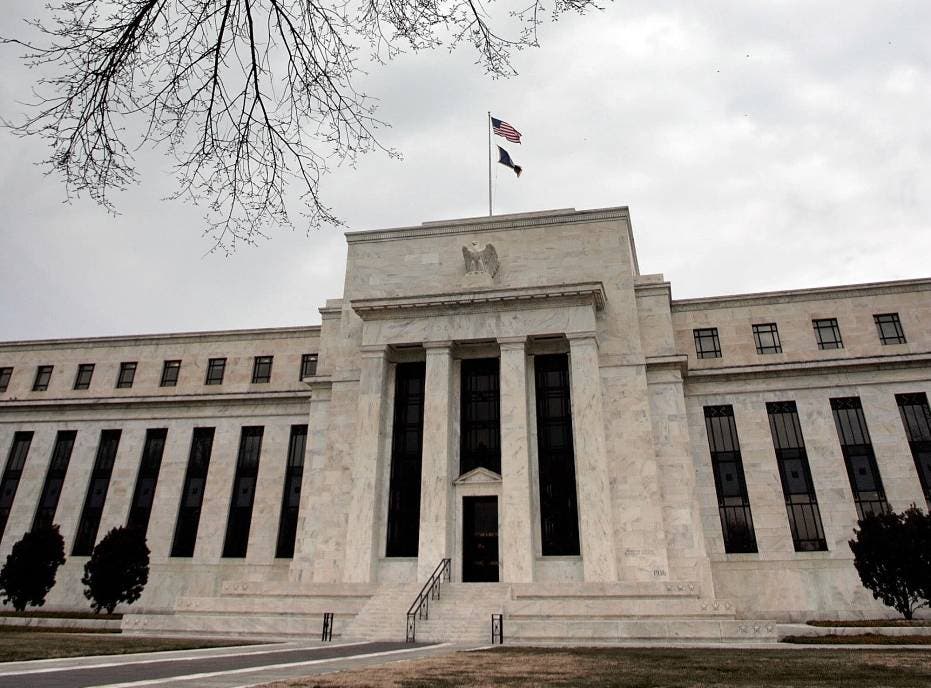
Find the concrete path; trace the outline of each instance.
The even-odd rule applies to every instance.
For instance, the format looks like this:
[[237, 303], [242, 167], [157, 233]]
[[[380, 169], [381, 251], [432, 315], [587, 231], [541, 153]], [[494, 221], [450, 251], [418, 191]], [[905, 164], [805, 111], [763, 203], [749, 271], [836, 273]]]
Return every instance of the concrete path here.
[[147, 686], [166, 688], [238, 688], [287, 679], [373, 665], [393, 661], [445, 654], [457, 649], [450, 644], [416, 645], [395, 642], [321, 643], [290, 643], [268, 645], [216, 648], [198, 650], [44, 660], [0, 664], [0, 688], [133, 688]]

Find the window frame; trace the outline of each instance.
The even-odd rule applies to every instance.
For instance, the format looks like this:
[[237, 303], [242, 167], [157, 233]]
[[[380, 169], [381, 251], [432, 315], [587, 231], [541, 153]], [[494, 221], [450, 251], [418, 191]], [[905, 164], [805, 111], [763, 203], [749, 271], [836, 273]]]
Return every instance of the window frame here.
[[14, 368], [13, 366], [4, 366], [0, 368], [0, 393], [5, 393], [8, 389], [11, 381]]
[[[227, 361], [227, 357], [219, 357], [215, 358], [209, 358], [204, 385], [222, 385], [224, 380]], [[214, 376], [215, 369], [219, 369], [219, 377]]]
[[[177, 387], [179, 378], [182, 361], [181, 359], [172, 359], [168, 360], [164, 360], [160, 380], [159, 387]], [[166, 375], [170, 371], [174, 371], [174, 377], [170, 378]]]
[[130, 389], [133, 387], [135, 375], [138, 367], [138, 361], [129, 361], [125, 362], [121, 362], [115, 389]]
[[[764, 323], [752, 324], [752, 330], [756, 347], [757, 355], [764, 355], [783, 353], [777, 323], [776, 322]], [[773, 344], [763, 344], [760, 335], [771, 335]], [[763, 330], [760, 328], [772, 328], [769, 330]]]
[[[812, 323], [816, 340], [819, 350], [830, 350], [845, 349], [842, 336], [837, 318], [813, 318]], [[834, 341], [826, 341], [823, 336], [824, 331], [830, 331], [835, 338]]]
[[[91, 363], [83, 363], [78, 365], [73, 386], [73, 390], [87, 390], [90, 386], [95, 368], [95, 364]], [[86, 373], [86, 380], [82, 379], [82, 375]]]
[[[722, 357], [722, 352], [719, 335], [717, 327], [707, 327], [703, 328], [693, 328], [693, 334], [696, 356], [699, 359], [710, 359]], [[703, 346], [706, 339], [711, 339], [712, 349], [707, 349]]]
[[[265, 384], [270, 383], [272, 372], [274, 355], [263, 355], [254, 357], [251, 384]], [[264, 366], [267, 365], [267, 370], [264, 375], [260, 375], [259, 372], [260, 366]]]
[[[36, 369], [36, 373], [32, 389], [32, 391], [47, 391], [49, 386], [54, 369], [54, 365], [38, 365]], [[44, 382], [40, 382], [40, 381], [44, 374]]]
[[[307, 353], [302, 354], [299, 380], [302, 380], [306, 378], [316, 376], [317, 367], [319, 355], [316, 353]], [[311, 368], [310, 372], [306, 372], [308, 368]]]
[[[898, 312], [875, 314], [873, 316], [877, 329], [879, 338], [882, 345], [888, 345], [905, 344], [907, 341]], [[894, 336], [890, 337], [886, 336], [883, 329], [883, 325], [892, 325], [895, 331]], [[882, 321], [880, 320], [888, 317], [889, 321]]]

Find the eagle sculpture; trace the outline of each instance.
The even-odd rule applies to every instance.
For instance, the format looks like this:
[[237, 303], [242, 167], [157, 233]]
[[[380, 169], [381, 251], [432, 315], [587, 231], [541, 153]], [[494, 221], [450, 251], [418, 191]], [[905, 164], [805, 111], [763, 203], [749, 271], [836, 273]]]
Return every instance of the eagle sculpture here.
[[492, 244], [486, 244], [483, 249], [478, 242], [471, 242], [470, 246], [463, 246], [462, 251], [465, 263], [465, 269], [467, 274], [486, 273], [493, 278], [498, 270], [499, 264], [496, 250]]

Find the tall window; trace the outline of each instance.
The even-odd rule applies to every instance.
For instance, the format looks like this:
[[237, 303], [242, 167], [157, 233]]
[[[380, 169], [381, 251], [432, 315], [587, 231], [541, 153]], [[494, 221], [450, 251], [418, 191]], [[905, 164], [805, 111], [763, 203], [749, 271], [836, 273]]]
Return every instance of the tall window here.
[[501, 472], [500, 439], [499, 358], [486, 358], [484, 359], [464, 359], [461, 364], [461, 413], [460, 436], [460, 473], [465, 473], [478, 467], [483, 467], [497, 473]]
[[61, 491], [67, 471], [76, 437], [76, 431], [58, 431], [52, 455], [35, 515], [32, 528], [48, 527], [53, 524]]
[[886, 513], [890, 511], [886, 498], [860, 399], [856, 397], [830, 399], [835, 424], [839, 438], [859, 519], [870, 513]]
[[898, 313], [891, 313], [874, 315], [874, 320], [876, 324], [880, 340], [883, 345], [898, 344], [906, 343], [906, 338], [899, 317]]
[[205, 382], [206, 385], [218, 385], [222, 384], [224, 376], [226, 363], [227, 358], [211, 358], [208, 362], [208, 367]]
[[223, 552], [222, 556], [226, 558], [241, 558], [246, 556], [250, 529], [264, 428], [260, 426], [242, 428], [238, 457], [232, 492]]
[[294, 553], [302, 483], [307, 434], [307, 425], [291, 425], [289, 445], [276, 551], [276, 558], [292, 558]]
[[270, 382], [273, 358], [272, 356], [255, 356], [252, 377], [252, 383], [266, 383]]
[[7, 391], [9, 384], [13, 371], [13, 367], [0, 367], [0, 393]]
[[744, 553], [757, 551], [753, 522], [732, 406], [704, 406], [705, 421], [709, 444], [720, 518], [722, 526], [725, 551], [729, 553]]
[[752, 327], [756, 348], [758, 354], [766, 354], [781, 353], [782, 351], [777, 325], [773, 323], [755, 324]]
[[205, 487], [209, 466], [215, 430], [213, 427], [194, 428], [189, 459], [185, 476], [171, 552], [171, 557], [193, 557]]
[[87, 556], [91, 554], [95, 543], [121, 435], [121, 430], [102, 430], [93, 468], [72, 551], [72, 556]]
[[6, 464], [0, 484], [0, 538], [1, 540], [8, 520], [31, 444], [34, 432], [28, 431], [15, 432]]
[[53, 369], [53, 365], [41, 365], [37, 367], [36, 374], [33, 386], [33, 391], [46, 391], [49, 385]]
[[919, 478], [926, 500], [928, 509], [931, 510], [931, 410], [925, 393], [896, 394], [897, 402]]
[[131, 388], [133, 384], [137, 366], [137, 362], [121, 362], [116, 388], [120, 389], [127, 388]]
[[173, 387], [177, 386], [181, 364], [181, 360], [166, 360], [163, 364], [163, 368], [160, 383], [160, 387]]
[[318, 354], [302, 354], [301, 367], [300, 375], [301, 379], [317, 375], [316, 374], [318, 358]]
[[784, 494], [789, 523], [796, 551], [819, 551], [827, 549], [820, 513], [795, 401], [766, 403], [780, 477]]
[[697, 358], [701, 359], [710, 358], [718, 358], [722, 355], [717, 328], [701, 328], [692, 330], [695, 344]]
[[536, 403], [536, 414], [540, 492], [541, 542], [543, 556], [578, 555], [580, 551], [574, 453], [572, 431], [568, 356], [564, 354], [534, 356]]
[[152, 507], [167, 435], [167, 428], [147, 429], [140, 465], [138, 471], [127, 522], [127, 528], [136, 530], [143, 538], [146, 534]]
[[79, 364], [77, 371], [73, 388], [76, 390], [85, 390], [89, 388], [94, 370], [94, 364]]
[[386, 557], [415, 557], [418, 553], [419, 524], [420, 514], [425, 366], [424, 361], [397, 364], [395, 379], [394, 416], [388, 506], [386, 548]]
[[843, 348], [843, 343], [840, 332], [837, 319], [833, 318], [827, 319], [816, 319], [812, 321], [818, 348], [822, 350], [837, 349]]

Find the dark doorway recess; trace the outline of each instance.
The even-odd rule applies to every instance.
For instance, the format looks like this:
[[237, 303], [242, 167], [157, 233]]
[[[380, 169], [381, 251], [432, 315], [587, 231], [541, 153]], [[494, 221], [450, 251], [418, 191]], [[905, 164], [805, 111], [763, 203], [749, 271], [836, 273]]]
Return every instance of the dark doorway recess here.
[[499, 379], [499, 358], [463, 359], [461, 368], [460, 475], [479, 467], [501, 474], [500, 430]]
[[463, 582], [499, 582], [498, 519], [498, 501], [496, 496], [463, 497]]

